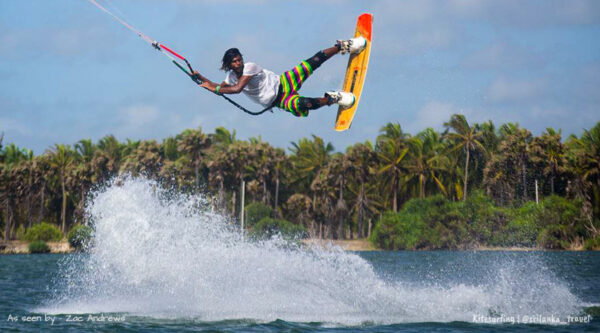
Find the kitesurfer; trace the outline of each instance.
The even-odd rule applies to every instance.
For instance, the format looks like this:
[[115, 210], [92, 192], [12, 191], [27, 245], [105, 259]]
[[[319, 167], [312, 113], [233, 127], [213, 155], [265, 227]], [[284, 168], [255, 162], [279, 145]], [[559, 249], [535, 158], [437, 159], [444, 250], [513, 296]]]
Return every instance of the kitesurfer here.
[[343, 107], [351, 107], [355, 101], [355, 97], [351, 92], [335, 91], [325, 92], [324, 97], [314, 98], [300, 96], [298, 92], [302, 85], [313, 72], [327, 60], [337, 53], [348, 53], [355, 54], [361, 52], [366, 46], [367, 41], [362, 36], [347, 40], [338, 40], [334, 46], [318, 52], [313, 56], [305, 60], [290, 70], [278, 75], [252, 62], [245, 63], [242, 55], [237, 48], [231, 48], [226, 51], [222, 59], [222, 65], [221, 69], [227, 72], [225, 79], [220, 85], [209, 80], [196, 71], [193, 72], [192, 76], [202, 81], [201, 86], [218, 94], [237, 94], [242, 92], [254, 101], [266, 108], [277, 107], [289, 112], [298, 117], [306, 117], [310, 110], [314, 110], [326, 105], [331, 105], [335, 103]]

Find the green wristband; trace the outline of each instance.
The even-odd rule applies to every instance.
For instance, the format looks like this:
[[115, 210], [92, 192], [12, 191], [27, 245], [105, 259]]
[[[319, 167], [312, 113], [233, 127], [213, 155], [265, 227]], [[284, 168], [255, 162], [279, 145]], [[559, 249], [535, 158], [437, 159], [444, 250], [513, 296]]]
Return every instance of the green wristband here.
[[216, 86], [216, 90], [215, 90], [218, 95], [219, 93], [219, 91], [221, 87], [222, 86], [218, 85]]

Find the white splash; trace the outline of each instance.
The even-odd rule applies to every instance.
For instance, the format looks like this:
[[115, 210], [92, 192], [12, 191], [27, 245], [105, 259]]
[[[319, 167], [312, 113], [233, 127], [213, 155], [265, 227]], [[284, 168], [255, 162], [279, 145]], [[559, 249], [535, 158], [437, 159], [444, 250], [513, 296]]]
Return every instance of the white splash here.
[[120, 186], [112, 185], [94, 195], [88, 210], [95, 226], [94, 242], [88, 255], [72, 256], [63, 264], [57, 296], [50, 305], [37, 311], [53, 313], [83, 313], [116, 312], [134, 315], [164, 318], [191, 318], [202, 321], [249, 319], [264, 322], [279, 319], [298, 322], [318, 322], [354, 325], [365, 323], [379, 323], [471, 321], [474, 315], [509, 315], [530, 314], [564, 316], [577, 313], [579, 301], [561, 281], [549, 274], [527, 273], [510, 268], [499, 269], [494, 278], [477, 285], [460, 283], [448, 286], [436, 285], [434, 280], [426, 284], [415, 281], [401, 281], [379, 277], [369, 262], [357, 255], [336, 249], [304, 249], [287, 245], [281, 240], [254, 242], [243, 239], [225, 218], [211, 212], [209, 205], [201, 196], [170, 195], [154, 182], [144, 179], [127, 179]]

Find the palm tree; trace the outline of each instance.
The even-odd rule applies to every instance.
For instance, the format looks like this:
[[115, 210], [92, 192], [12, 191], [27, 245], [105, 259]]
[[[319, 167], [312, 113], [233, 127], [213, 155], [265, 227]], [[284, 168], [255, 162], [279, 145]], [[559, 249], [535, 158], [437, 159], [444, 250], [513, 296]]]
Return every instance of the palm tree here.
[[275, 189], [274, 210], [275, 214], [280, 214], [278, 208], [280, 188], [280, 182], [281, 176], [284, 172], [290, 168], [291, 164], [289, 159], [285, 153], [283, 149], [276, 148], [274, 151], [273, 161], [274, 165], [273, 164], [275, 183]]
[[577, 195], [585, 200], [587, 206], [588, 224], [590, 229], [594, 235], [598, 235], [598, 229], [594, 226], [592, 216], [600, 216], [600, 186], [600, 121], [594, 127], [589, 130], [585, 130], [579, 139], [575, 137], [571, 137], [568, 143], [571, 151], [574, 156], [571, 158], [573, 166], [572, 168], [580, 180], [577, 189]]
[[399, 123], [388, 123], [379, 129], [380, 135], [377, 137], [376, 142], [384, 141], [389, 140], [395, 140], [399, 142], [404, 140], [410, 136], [408, 134], [404, 133]]
[[25, 220], [27, 227], [32, 227], [32, 200], [34, 184], [34, 156], [32, 150], [23, 149], [24, 156], [21, 160], [13, 169], [13, 178], [16, 184], [16, 192], [17, 202], [23, 204], [26, 215]]
[[501, 134], [505, 137], [503, 142], [505, 146], [500, 148], [503, 153], [508, 155], [516, 160], [521, 172], [522, 188], [522, 196], [523, 200], [527, 200], [527, 169], [530, 156], [530, 144], [532, 140], [532, 134], [528, 130], [519, 128], [518, 124], [507, 123], [509, 124], [503, 124], [500, 130]]
[[236, 142], [236, 131], [234, 130], [231, 132], [223, 127], [218, 127], [215, 129], [215, 133], [209, 135], [209, 137], [212, 142], [215, 149], [223, 151], [227, 149], [228, 146]]
[[[113, 135], [109, 135], [100, 139], [96, 146], [96, 152], [93, 159], [93, 167], [98, 181], [104, 181], [117, 174], [120, 168], [121, 160], [123, 155], [122, 150], [127, 152], [133, 149], [134, 142], [128, 141], [127, 149], [122, 149], [122, 146], [119, 142]], [[138, 145], [139, 141], [137, 141]]]
[[584, 171], [584, 177], [592, 182], [595, 181], [599, 189], [600, 187], [600, 121], [590, 130], [585, 130], [580, 139], [585, 148]]
[[27, 157], [28, 151], [24, 149], [21, 149], [13, 143], [11, 143], [2, 150], [2, 161], [3, 161], [0, 178], [0, 199], [3, 201], [5, 209], [5, 231], [4, 236], [5, 240], [10, 240], [12, 237], [12, 231], [14, 227], [13, 222], [15, 220], [15, 208], [19, 195], [18, 190], [21, 185], [20, 179], [18, 179], [16, 169], [19, 163]]
[[407, 141], [409, 148], [409, 158], [407, 168], [409, 172], [407, 181], [416, 178], [418, 185], [419, 198], [425, 198], [426, 194], [426, 189], [428, 177], [432, 178], [439, 189], [447, 196], [447, 191], [443, 183], [438, 177], [436, 173], [445, 171], [448, 164], [448, 158], [439, 152], [444, 150], [440, 134], [431, 128], [427, 128], [416, 136]]
[[228, 173], [229, 164], [227, 162], [227, 157], [225, 152], [220, 151], [216, 152], [212, 152], [207, 165], [209, 170], [209, 184], [212, 185], [213, 189], [216, 189], [217, 194], [215, 207], [220, 211], [224, 213], [225, 207], [225, 186], [226, 176]]
[[11, 235], [13, 211], [13, 206], [15, 194], [13, 189], [11, 180], [12, 180], [10, 173], [11, 167], [5, 163], [3, 163], [0, 169], [0, 198], [5, 215], [4, 222], [5, 231], [4, 232], [4, 240], [7, 241], [11, 239]]
[[247, 172], [252, 170], [249, 167], [249, 159], [250, 147], [248, 143], [244, 141], [238, 141], [228, 146], [227, 151], [216, 150], [212, 152], [208, 163], [209, 173], [209, 182], [218, 189], [218, 207], [224, 211], [226, 189], [232, 191], [231, 204], [231, 215], [236, 217], [237, 191], [243, 180], [246, 180]]
[[470, 153], [473, 150], [478, 150], [485, 151], [485, 148], [479, 140], [482, 136], [482, 133], [478, 132], [476, 127], [470, 127], [464, 115], [455, 114], [451, 116], [450, 121], [444, 124], [444, 126], [455, 131], [456, 132], [450, 132], [445, 135], [453, 142], [454, 146], [451, 151], [457, 150], [462, 148], [466, 155], [465, 160], [465, 168], [463, 194], [463, 201], [466, 200], [467, 195], [469, 171]]
[[147, 177], [158, 178], [164, 160], [163, 156], [160, 152], [160, 145], [155, 140], [141, 141], [138, 147], [126, 157], [124, 162], [121, 166], [121, 171], [130, 172], [136, 175], [141, 174], [147, 176]]
[[[308, 193], [311, 189], [311, 185], [319, 173], [327, 164], [331, 157], [330, 156], [334, 149], [333, 145], [330, 143], [325, 144], [322, 138], [313, 135], [313, 141], [306, 138], [299, 139], [298, 143], [292, 143], [292, 147], [288, 149], [292, 152], [290, 159], [292, 164], [291, 173], [291, 180], [293, 184], [297, 186], [298, 193]], [[319, 211], [317, 207], [316, 193], [313, 189], [313, 212]]]
[[74, 189], [78, 188], [78, 192], [73, 193], [78, 195], [78, 199], [76, 205], [74, 213], [76, 221], [85, 221], [85, 200], [87, 196], [87, 193], [96, 181], [96, 175], [94, 171], [94, 166], [93, 162], [96, 148], [91, 139], [82, 139], [77, 142], [74, 147], [74, 155], [76, 163], [75, 167], [72, 171], [71, 184], [67, 187]]
[[163, 139], [161, 146], [161, 151], [164, 158], [164, 160], [172, 161], [176, 161], [178, 157], [178, 150], [177, 148], [178, 142], [177, 138], [170, 136], [165, 139]]
[[39, 205], [37, 221], [38, 224], [41, 223], [44, 217], [44, 210], [46, 197], [47, 179], [50, 178], [50, 169], [51, 169], [48, 156], [45, 154], [38, 156], [34, 159], [33, 169], [35, 189], [37, 189], [39, 200]]
[[520, 190], [522, 191], [522, 199], [527, 200], [527, 172], [530, 162], [530, 146], [532, 139], [531, 132], [525, 129], [521, 129], [518, 124], [507, 123], [501, 126], [499, 130], [500, 138], [497, 153], [491, 155], [484, 170], [484, 182], [488, 193], [493, 195], [501, 204], [508, 204], [515, 198], [515, 194]]
[[[310, 189], [313, 195], [312, 201], [312, 211], [314, 216], [314, 220], [318, 220], [318, 232], [319, 238], [331, 238], [331, 234], [334, 232], [334, 226], [331, 226], [331, 223], [337, 221], [335, 215], [335, 207], [334, 203], [336, 196], [336, 187], [331, 180], [330, 169], [328, 166], [321, 168], [311, 183]], [[324, 225], [323, 221], [327, 221]], [[317, 229], [315, 227], [310, 229]]]
[[387, 123], [385, 126], [381, 127], [379, 136], [377, 137], [375, 150], [380, 163], [378, 173], [382, 175], [384, 183], [389, 184], [389, 195], [392, 199], [392, 210], [397, 213], [398, 205], [398, 192], [402, 175], [407, 171], [405, 167], [408, 148], [406, 142], [410, 135], [402, 131], [400, 124]]
[[533, 138], [531, 145], [531, 159], [532, 163], [537, 164], [543, 175], [550, 179], [550, 191], [553, 196], [555, 193], [555, 178], [566, 171], [565, 167], [566, 163], [565, 145], [561, 141], [561, 131], [557, 131], [552, 128], [547, 128], [545, 132], [541, 136]]
[[314, 219], [312, 219], [312, 215], [311, 208], [313, 206], [311, 200], [306, 194], [297, 193], [290, 196], [286, 202], [285, 206], [287, 212], [286, 216], [291, 216], [293, 221], [298, 224], [306, 227], [308, 231], [311, 238], [316, 238], [318, 235], [320, 239], [321, 238], [317, 229]]
[[345, 222], [348, 210], [346, 202], [344, 198], [344, 188], [346, 185], [346, 179], [349, 174], [350, 176], [351, 165], [346, 155], [342, 154], [336, 154], [333, 159], [329, 162], [327, 167], [329, 176], [334, 186], [337, 185], [338, 189], [338, 194], [335, 207], [335, 213], [336, 227], [332, 228], [334, 239], [345, 239], [346, 231]]
[[75, 151], [81, 159], [83, 162], [87, 163], [91, 162], [95, 150], [95, 146], [93, 144], [91, 139], [82, 139], [77, 142], [74, 147]]
[[478, 132], [481, 133], [481, 137], [479, 140], [482, 144], [484, 146], [485, 150], [488, 154], [492, 154], [497, 152], [498, 146], [500, 142], [500, 138], [499, 138], [497, 133], [496, 128], [491, 120], [480, 124], [474, 124]]
[[258, 182], [262, 189], [261, 200], [263, 204], [268, 205], [270, 201], [270, 195], [268, 189], [268, 182], [270, 178], [272, 170], [275, 168], [275, 149], [267, 143], [263, 142], [260, 140], [254, 140], [250, 139], [249, 164], [249, 172], [258, 178]]
[[378, 141], [378, 147], [377, 156], [380, 162], [378, 173], [382, 175], [385, 179], [384, 183], [388, 183], [392, 199], [392, 210], [397, 213], [398, 207], [398, 193], [401, 177], [407, 172], [406, 165], [406, 157], [409, 149], [405, 142], [392, 139]]
[[377, 156], [369, 140], [363, 144], [356, 144], [347, 150], [347, 157], [350, 163], [351, 173], [353, 180], [349, 185], [350, 192], [354, 194], [355, 198], [351, 211], [356, 215], [357, 225], [357, 237], [362, 238], [365, 236], [364, 223], [369, 214], [373, 214], [376, 210], [375, 205], [377, 200], [373, 200], [372, 195], [376, 188], [375, 184], [370, 184], [369, 180], [374, 176], [378, 169], [377, 164]]
[[61, 215], [61, 230], [64, 234], [66, 230], [66, 218], [67, 196], [66, 184], [67, 180], [67, 174], [75, 161], [73, 153], [69, 145], [59, 144], [55, 144], [55, 147], [47, 152], [50, 158], [49, 162], [51, 167], [57, 170], [61, 187], [62, 198]]
[[298, 183], [302, 183], [306, 189], [317, 173], [327, 164], [334, 149], [333, 145], [330, 143], [325, 144], [322, 138], [315, 135], [313, 135], [313, 141], [306, 138], [300, 139], [298, 143], [292, 142], [292, 147], [288, 149], [292, 152], [290, 158], [294, 172], [293, 179]]
[[204, 162], [204, 158], [206, 155], [206, 150], [211, 144], [211, 138], [202, 132], [201, 127], [196, 130], [186, 130], [181, 133], [177, 148], [180, 154], [188, 156], [194, 168], [195, 184], [196, 189], [199, 189], [200, 185], [200, 169]]

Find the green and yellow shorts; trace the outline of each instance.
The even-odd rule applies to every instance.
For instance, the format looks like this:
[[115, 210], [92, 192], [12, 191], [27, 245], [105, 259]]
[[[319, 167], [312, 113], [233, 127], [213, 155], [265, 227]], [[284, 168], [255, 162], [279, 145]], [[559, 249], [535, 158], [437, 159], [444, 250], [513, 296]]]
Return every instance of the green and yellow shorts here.
[[310, 110], [321, 107], [318, 99], [305, 97], [298, 94], [298, 91], [306, 80], [326, 59], [325, 54], [321, 51], [312, 57], [300, 63], [292, 69], [281, 74], [280, 79], [279, 93], [274, 103], [274, 105], [284, 110], [289, 112], [298, 117], [306, 117]]

